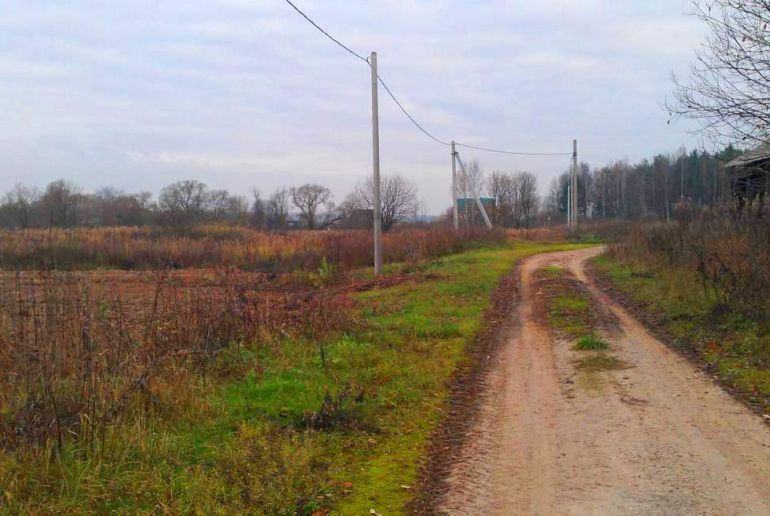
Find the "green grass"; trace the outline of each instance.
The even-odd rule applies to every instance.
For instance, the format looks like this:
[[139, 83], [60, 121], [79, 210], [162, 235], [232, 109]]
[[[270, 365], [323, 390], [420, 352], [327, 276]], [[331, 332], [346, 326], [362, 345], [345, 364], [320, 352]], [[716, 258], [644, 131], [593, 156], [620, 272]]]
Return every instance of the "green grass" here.
[[609, 344], [605, 341], [593, 335], [588, 335], [582, 337], [577, 340], [573, 346], [573, 349], [578, 350], [584, 350], [603, 351], [609, 349]]
[[[357, 294], [356, 324], [325, 342], [326, 366], [321, 365], [318, 342], [296, 340], [249, 345], [233, 344], [222, 356], [224, 370], [245, 371], [225, 381], [195, 380], [194, 396], [175, 417], [138, 417], [110, 432], [108, 454], [100, 460], [82, 458], [70, 448], [60, 460], [52, 453], [0, 453], [0, 512], [54, 513], [157, 512], [308, 514], [321, 508], [333, 508], [336, 514], [400, 513], [412, 494], [416, 479], [417, 468], [448, 392], [447, 380], [465, 356], [464, 348], [478, 330], [497, 281], [523, 257], [542, 252], [573, 249], [586, 245], [518, 242], [504, 247], [483, 248], [434, 260], [419, 269], [424, 279]], [[333, 424], [326, 430], [307, 430], [304, 424], [308, 415], [321, 410], [327, 398], [333, 401]], [[563, 301], [571, 308], [586, 306], [574, 300]]]
[[[382, 307], [366, 319], [373, 331], [368, 337], [375, 340], [377, 335], [390, 335], [393, 340], [411, 343], [406, 345], [412, 357], [402, 355], [403, 363], [411, 365], [393, 374], [391, 388], [411, 394], [409, 404], [402, 404], [397, 412], [392, 413], [395, 428], [407, 425], [408, 431], [382, 443], [381, 453], [375, 455], [362, 470], [362, 480], [352, 496], [344, 499], [338, 507], [340, 514], [366, 514], [372, 508], [384, 513], [398, 512], [413, 494], [400, 486], [413, 484], [416, 479], [416, 468], [430, 433], [439, 419], [438, 411], [447, 393], [445, 382], [463, 356], [463, 349], [480, 327], [482, 313], [489, 304], [491, 293], [501, 276], [512, 268], [517, 260], [539, 252], [572, 249], [584, 246], [572, 244], [545, 244], [517, 243], [512, 247], [479, 250], [452, 256], [435, 262], [426, 271], [440, 278], [425, 283], [400, 285], [391, 289], [363, 293], [359, 298], [369, 306], [376, 304]], [[396, 311], [387, 310], [387, 306], [398, 306]]]
[[573, 340], [573, 350], [594, 350], [601, 351], [609, 349], [609, 344], [597, 336], [598, 323], [589, 294], [585, 290], [581, 289], [578, 282], [562, 268], [557, 266], [547, 266], [538, 270], [539, 286], [542, 292], [549, 327]]
[[563, 268], [559, 266], [553, 265], [542, 267], [539, 271], [543, 277], [550, 279], [560, 278], [564, 276], [565, 272]]
[[673, 270], [661, 267], [652, 267], [637, 263], [625, 263], [608, 255], [596, 257], [592, 262], [598, 272], [643, 309], [651, 313], [673, 338], [673, 345], [693, 349], [705, 360], [716, 368], [721, 377], [742, 391], [747, 397], [764, 405], [765, 410], [770, 410], [770, 335], [762, 329], [761, 321], [753, 321], [734, 313], [724, 313], [716, 310], [716, 301], [710, 298], [701, 286], [694, 271]]
[[616, 357], [601, 353], [599, 354], [595, 354], [575, 360], [574, 363], [577, 370], [589, 373], [595, 373], [605, 371], [629, 369], [631, 366]]
[[559, 290], [559, 292], [549, 292], [546, 288], [546, 306], [548, 323], [551, 328], [563, 333], [573, 339], [581, 338], [592, 333], [591, 301], [585, 293], [575, 290]]

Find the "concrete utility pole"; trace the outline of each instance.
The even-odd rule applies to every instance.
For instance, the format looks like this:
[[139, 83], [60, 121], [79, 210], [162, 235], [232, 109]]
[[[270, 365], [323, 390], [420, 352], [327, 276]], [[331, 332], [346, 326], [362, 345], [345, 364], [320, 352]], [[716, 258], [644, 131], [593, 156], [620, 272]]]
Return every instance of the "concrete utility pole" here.
[[573, 162], [570, 185], [570, 208], [569, 228], [572, 230], [576, 230], [578, 223], [578, 194], [577, 173], [578, 169], [577, 154], [577, 140], [573, 140]]
[[455, 143], [453, 140], [451, 143], [452, 167], [452, 198], [453, 222], [455, 230], [459, 229], [458, 207], [457, 196], [457, 186], [456, 163], [456, 156]]
[[373, 209], [374, 257], [374, 271], [376, 276], [382, 274], [382, 249], [381, 216], [380, 173], [379, 144], [378, 96], [378, 87], [377, 56], [376, 52], [372, 52], [370, 58], [372, 90], [372, 114], [373, 148]]
[[475, 188], [473, 194], [476, 201], [477, 206], [488, 229], [492, 229], [492, 224], [484, 207], [480, 197]]

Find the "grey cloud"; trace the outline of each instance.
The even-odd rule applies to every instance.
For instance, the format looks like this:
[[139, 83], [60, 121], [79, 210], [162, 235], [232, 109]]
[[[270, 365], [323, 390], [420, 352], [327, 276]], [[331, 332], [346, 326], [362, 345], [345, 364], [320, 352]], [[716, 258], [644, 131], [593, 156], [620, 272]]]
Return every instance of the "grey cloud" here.
[[[339, 200], [372, 166], [368, 67], [336, 48], [281, 1], [181, 2], [11, 2], [0, 22], [0, 152], [7, 186], [19, 181], [38, 184], [64, 176], [91, 189], [110, 182], [129, 190], [158, 190], [168, 182], [189, 176], [238, 192], [314, 180], [328, 182]], [[637, 158], [695, 143], [684, 126], [668, 127], [658, 104], [670, 89], [669, 71], [683, 69], [702, 33], [686, 13], [688, 0], [623, 1], [545, 0], [355, 2], [297, 1], [311, 16], [362, 54], [378, 50], [382, 75], [422, 124], [442, 138], [537, 151], [569, 149], [572, 138], [581, 139], [581, 154], [597, 164], [619, 157]], [[381, 91], [382, 168], [415, 177], [431, 211], [438, 212], [448, 204], [449, 152], [418, 133]], [[541, 186], [567, 167], [566, 161], [465, 153], [481, 160], [484, 169], [529, 169], [541, 176]]]

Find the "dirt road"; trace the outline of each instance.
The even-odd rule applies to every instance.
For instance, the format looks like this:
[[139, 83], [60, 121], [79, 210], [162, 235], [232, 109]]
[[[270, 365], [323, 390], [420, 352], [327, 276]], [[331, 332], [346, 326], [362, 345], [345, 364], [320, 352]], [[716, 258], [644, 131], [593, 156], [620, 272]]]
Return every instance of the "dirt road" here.
[[[449, 490], [439, 509], [454, 514], [770, 514], [770, 428], [757, 416], [738, 403], [691, 364], [648, 333], [642, 325], [600, 291], [584, 274], [584, 261], [602, 250], [593, 249], [541, 255], [530, 258], [521, 267], [521, 301], [516, 309], [518, 321], [489, 376], [483, 405], [476, 423], [448, 479]], [[559, 265], [572, 272], [616, 324], [602, 336], [610, 343], [609, 355], [616, 357], [625, 368], [585, 372], [575, 367], [578, 355], [569, 342], [554, 338], [536, 312], [538, 293], [532, 274], [545, 265]]]

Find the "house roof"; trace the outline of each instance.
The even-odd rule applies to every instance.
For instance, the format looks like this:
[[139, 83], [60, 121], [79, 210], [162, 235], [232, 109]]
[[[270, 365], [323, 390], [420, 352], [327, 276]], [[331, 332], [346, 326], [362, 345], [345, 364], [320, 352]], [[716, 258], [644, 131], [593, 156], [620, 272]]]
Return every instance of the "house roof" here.
[[742, 168], [752, 166], [761, 161], [770, 160], [770, 143], [764, 143], [755, 147], [736, 158], [723, 165], [722, 168]]
[[[494, 199], [490, 197], [480, 197], [480, 200], [482, 204], [494, 204]], [[474, 203], [476, 202], [476, 198], [472, 197], [467, 197], [469, 198], [458, 198], [458, 202], [464, 203], [462, 202]]]

